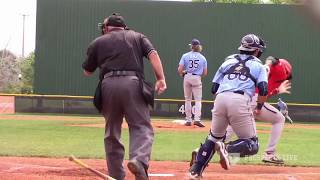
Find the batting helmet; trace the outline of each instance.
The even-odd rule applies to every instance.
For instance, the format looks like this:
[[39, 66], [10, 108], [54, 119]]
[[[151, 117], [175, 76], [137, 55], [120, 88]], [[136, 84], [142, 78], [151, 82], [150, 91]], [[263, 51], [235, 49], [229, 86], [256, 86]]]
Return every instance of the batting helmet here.
[[242, 38], [240, 48], [239, 46], [238, 50], [247, 51], [254, 51], [258, 49], [259, 51], [263, 52], [263, 49], [267, 48], [263, 40], [257, 36], [253, 34], [247, 34]]
[[266, 65], [268, 62], [268, 61], [272, 64], [270, 65], [275, 65], [279, 63], [279, 58], [274, 57], [272, 56], [268, 56], [265, 61], [266, 61]]

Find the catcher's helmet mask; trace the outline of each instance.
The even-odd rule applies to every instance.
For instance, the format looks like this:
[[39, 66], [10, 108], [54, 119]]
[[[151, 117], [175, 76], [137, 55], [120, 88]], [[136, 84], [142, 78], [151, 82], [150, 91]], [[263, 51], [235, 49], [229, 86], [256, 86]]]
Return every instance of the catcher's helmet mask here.
[[260, 50], [258, 51], [263, 52], [266, 47], [266, 46], [263, 40], [259, 37], [253, 34], [248, 34], [244, 36], [241, 41], [241, 45], [239, 46], [238, 50], [245, 51], [251, 51]]

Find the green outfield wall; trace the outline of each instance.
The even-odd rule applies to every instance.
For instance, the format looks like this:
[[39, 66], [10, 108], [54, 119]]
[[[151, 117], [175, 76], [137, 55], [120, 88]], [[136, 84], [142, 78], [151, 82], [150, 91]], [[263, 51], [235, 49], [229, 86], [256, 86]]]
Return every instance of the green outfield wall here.
[[[84, 0], [38, 0], [37, 5], [36, 59], [35, 78], [35, 93], [42, 94], [89, 96], [93, 95], [97, 80], [97, 73], [92, 77], [83, 77], [81, 65], [86, 56], [86, 50], [89, 43], [101, 33], [96, 25], [113, 12], [119, 12], [125, 17], [127, 25], [134, 30], [142, 32], [149, 37], [160, 54], [165, 70], [168, 87], [167, 92], [156, 98], [183, 99], [182, 79], [177, 75], [177, 66], [182, 54], [189, 50], [188, 44], [192, 38], [198, 38], [204, 46], [203, 53], [208, 61], [208, 76], [203, 79], [203, 99], [212, 101], [212, 95], [210, 94], [211, 82], [215, 72], [226, 56], [237, 52], [237, 47], [242, 36], [248, 33], [254, 33], [264, 38], [267, 43], [267, 50], [261, 59], [263, 59], [270, 55], [289, 59], [293, 66], [293, 78], [292, 95], [282, 96], [286, 101], [294, 103], [320, 103], [319, 88], [320, 68], [320, 28], [313, 24], [301, 10], [300, 6], [286, 5], [261, 5], [227, 4], [176, 2], [132, 1]], [[146, 59], [146, 75], [149, 80], [154, 80], [154, 76], [150, 68], [150, 65]]]

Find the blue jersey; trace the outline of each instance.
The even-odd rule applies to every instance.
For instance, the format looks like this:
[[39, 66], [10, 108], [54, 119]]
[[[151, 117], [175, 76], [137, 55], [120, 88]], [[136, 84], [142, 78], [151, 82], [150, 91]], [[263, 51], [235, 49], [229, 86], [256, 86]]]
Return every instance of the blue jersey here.
[[206, 59], [201, 53], [197, 52], [190, 51], [190, 52], [183, 54], [179, 63], [179, 65], [183, 65], [187, 73], [191, 73], [196, 75], [200, 75], [200, 77], [203, 73], [203, 71], [206, 67], [207, 69], [207, 61]]
[[[231, 74], [227, 75], [225, 74], [228, 70], [231, 67], [239, 62], [234, 56], [238, 55], [242, 61], [243, 60], [247, 59], [250, 55], [240, 54], [236, 54], [236, 55], [232, 55], [226, 58], [226, 60], [219, 68], [214, 77], [212, 82], [220, 84], [217, 94], [223, 92], [244, 91], [244, 92], [252, 97], [255, 93], [255, 87], [256, 89], [255, 83], [252, 79], [248, 78], [241, 77], [241, 75], [237, 74]], [[261, 82], [268, 82], [267, 72], [265, 67], [258, 58], [252, 56], [252, 59], [248, 60], [245, 64], [246, 67], [248, 67], [253, 78], [255, 78], [257, 84]]]

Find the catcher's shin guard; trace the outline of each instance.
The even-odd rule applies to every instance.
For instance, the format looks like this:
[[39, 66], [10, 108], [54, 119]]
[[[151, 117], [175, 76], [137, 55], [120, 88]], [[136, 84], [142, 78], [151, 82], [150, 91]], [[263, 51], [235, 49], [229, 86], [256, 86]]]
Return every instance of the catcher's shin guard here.
[[240, 157], [250, 156], [253, 155], [257, 154], [257, 153], [259, 149], [259, 144], [257, 136], [252, 138], [246, 139], [240, 139], [233, 141], [228, 144], [226, 148], [228, 153], [236, 153], [240, 154]]
[[190, 171], [191, 175], [196, 175], [201, 176], [202, 173], [211, 159], [215, 152], [215, 143], [207, 138], [204, 143], [205, 144], [201, 144], [197, 154], [195, 163], [192, 165], [189, 171]]

